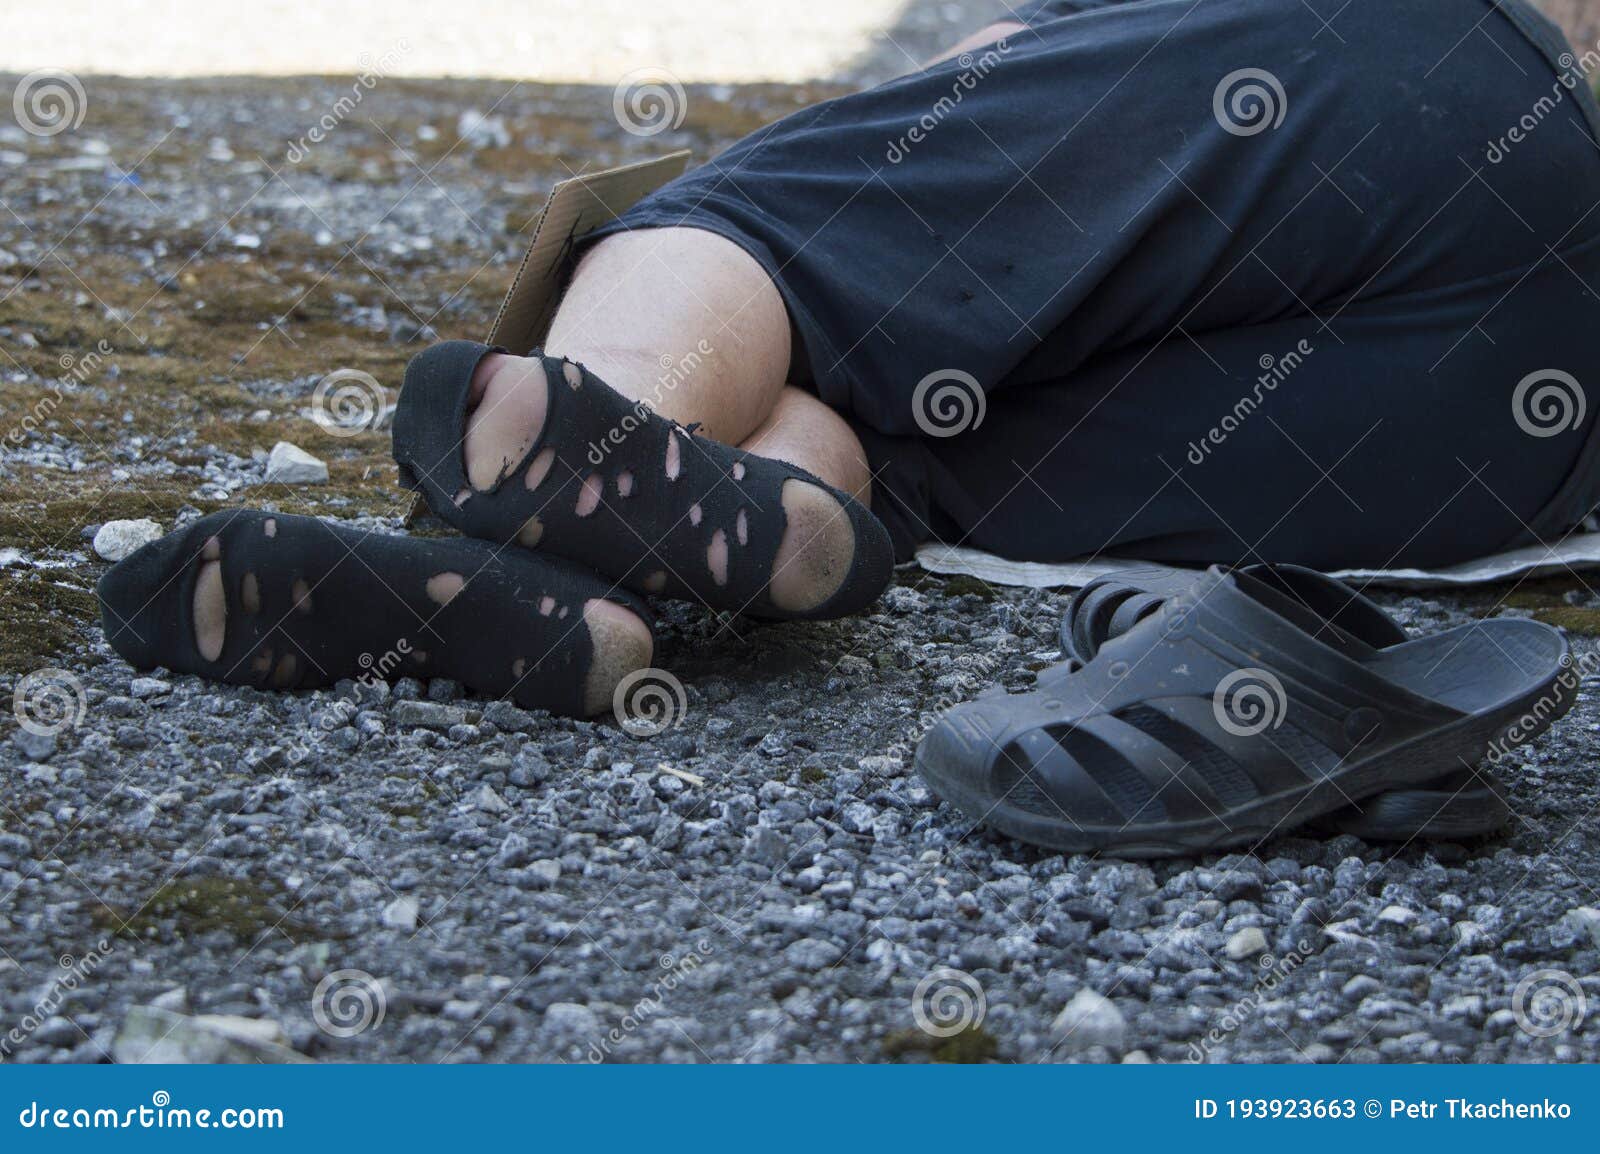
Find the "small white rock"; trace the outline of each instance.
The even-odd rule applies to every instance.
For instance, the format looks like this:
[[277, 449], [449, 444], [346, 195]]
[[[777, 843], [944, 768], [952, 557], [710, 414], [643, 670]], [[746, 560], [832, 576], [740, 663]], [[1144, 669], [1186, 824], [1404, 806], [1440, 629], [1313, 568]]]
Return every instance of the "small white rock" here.
[[389, 903], [381, 912], [381, 921], [383, 925], [409, 932], [415, 930], [418, 923], [419, 907], [415, 898], [402, 896]]
[[511, 136], [504, 117], [485, 114], [478, 109], [468, 109], [459, 114], [456, 128], [458, 137], [473, 149], [506, 148], [511, 144]]
[[1233, 934], [1225, 945], [1226, 957], [1235, 961], [1241, 961], [1263, 953], [1268, 949], [1268, 943], [1264, 933], [1259, 927], [1247, 927]]
[[1115, 1054], [1125, 1049], [1126, 1021], [1112, 1000], [1086, 988], [1078, 991], [1057, 1016], [1052, 1025], [1052, 1035], [1062, 1050], [1071, 1053], [1101, 1045]]
[[162, 526], [149, 519], [116, 520], [105, 523], [96, 532], [92, 544], [97, 555], [108, 561], [116, 562], [122, 560], [144, 545], [160, 538], [163, 534]]
[[187, 987], [179, 986], [168, 990], [151, 999], [150, 1005], [170, 1012], [186, 1014], [192, 1012]]
[[498, 815], [511, 812], [512, 807], [490, 786], [486, 784], [478, 789], [472, 796], [473, 803], [479, 811], [491, 814]]
[[1391, 905], [1384, 908], [1378, 915], [1378, 923], [1400, 926], [1407, 926], [1416, 921], [1417, 915], [1411, 910], [1405, 907], [1397, 905]]
[[527, 869], [527, 873], [533, 884], [539, 887], [548, 887], [558, 881], [562, 873], [561, 863], [555, 859], [541, 859], [532, 862]]
[[269, 456], [265, 477], [265, 481], [286, 484], [311, 484], [326, 483], [330, 477], [325, 463], [289, 442], [280, 441], [273, 448]]
[[1593, 945], [1600, 946], [1600, 909], [1589, 907], [1576, 907], [1564, 915], [1563, 922], [1575, 932], [1588, 936]]
[[171, 684], [158, 678], [146, 677], [135, 677], [130, 684], [130, 691], [133, 697], [140, 699], [147, 699], [171, 693], [172, 688]]

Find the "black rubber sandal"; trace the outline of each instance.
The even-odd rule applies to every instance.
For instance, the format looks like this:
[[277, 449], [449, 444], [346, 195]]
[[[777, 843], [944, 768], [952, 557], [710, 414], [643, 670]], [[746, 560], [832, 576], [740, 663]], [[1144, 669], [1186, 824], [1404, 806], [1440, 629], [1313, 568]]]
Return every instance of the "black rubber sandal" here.
[[[432, 346], [409, 364], [394, 420], [393, 443], [402, 483], [422, 493], [435, 515], [464, 533], [500, 543], [518, 542], [583, 563], [637, 591], [697, 600], [710, 607], [778, 619], [823, 619], [855, 614], [876, 600], [891, 579], [894, 555], [887, 531], [865, 506], [800, 469], [701, 437], [622, 396], [579, 364], [542, 355], [549, 401], [541, 435], [521, 462], [508, 466], [490, 490], [471, 489], [462, 450], [472, 374], [486, 355], [505, 351], [472, 342], [452, 341]], [[783, 482], [792, 479], [810, 482], [833, 496], [849, 518], [855, 542], [844, 581], [827, 600], [807, 612], [792, 612], [774, 605], [767, 589], [787, 520], [780, 498]], [[707, 561], [714, 544], [726, 553], [725, 581], [718, 583]], [[577, 503], [586, 485], [599, 494], [598, 506], [580, 516]], [[537, 484], [531, 491], [525, 482], [537, 460]]]
[[1213, 568], [1153, 615], [1103, 645], [1088, 664], [1025, 694], [981, 699], [955, 707], [930, 731], [917, 750], [917, 767], [936, 792], [969, 815], [1021, 840], [1067, 852], [1107, 851], [1130, 857], [1168, 856], [1250, 845], [1385, 790], [1415, 787], [1477, 760], [1517, 719], [1566, 712], [1577, 691], [1567, 644], [1557, 629], [1521, 618], [1481, 622], [1379, 650], [1316, 638], [1327, 622], [1292, 599], [1266, 587], [1240, 588], [1247, 579]]
[[[447, 677], [488, 696], [507, 697], [521, 706], [581, 717], [594, 646], [582, 609], [589, 599], [611, 599], [653, 624], [643, 602], [566, 562], [468, 539], [421, 539], [362, 532], [307, 517], [253, 511], [217, 512], [140, 549], [102, 575], [98, 589], [106, 638], [136, 668], [162, 667], [227, 683], [283, 690], [325, 687], [342, 678]], [[210, 560], [219, 561], [226, 616], [222, 651], [208, 660], [198, 646], [193, 608], [201, 569]]]
[[[1370, 841], [1455, 840], [1489, 835], [1503, 828], [1512, 817], [1503, 785], [1490, 768], [1452, 772], [1420, 789], [1384, 791], [1356, 807], [1346, 807], [1327, 816], [1319, 824], [1334, 832], [1351, 834]], [[1108, 639], [1122, 634], [1195, 582], [1195, 571], [1160, 567], [1146, 567], [1119, 572], [1084, 586], [1071, 599], [1061, 621], [1061, 647], [1069, 661], [1085, 665]], [[1302, 566], [1259, 564], [1238, 569], [1247, 591], [1257, 581], [1295, 600], [1327, 623], [1313, 634], [1346, 647], [1358, 645], [1379, 649], [1405, 642], [1407, 631], [1363, 594], [1335, 578]], [[1540, 718], [1523, 741], [1542, 735], [1555, 718]]]

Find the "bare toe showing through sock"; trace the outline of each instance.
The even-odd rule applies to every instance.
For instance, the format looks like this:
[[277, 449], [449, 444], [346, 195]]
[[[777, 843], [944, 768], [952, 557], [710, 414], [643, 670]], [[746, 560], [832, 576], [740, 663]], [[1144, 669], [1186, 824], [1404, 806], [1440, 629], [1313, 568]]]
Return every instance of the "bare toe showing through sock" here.
[[241, 511], [216, 513], [141, 549], [105, 573], [98, 588], [107, 640], [136, 668], [165, 667], [230, 683], [282, 689], [323, 687], [341, 678], [450, 677], [486, 695], [508, 697], [521, 706], [580, 716], [606, 709], [621, 678], [650, 664], [654, 649], [653, 630], [643, 603], [576, 565], [516, 548], [465, 539], [426, 540], [359, 532], [310, 518]]
[[[394, 451], [404, 481], [424, 494], [435, 514], [464, 533], [500, 543], [519, 541], [582, 563], [637, 590], [698, 600], [711, 607], [777, 618], [832, 618], [858, 612], [876, 599], [890, 579], [893, 561], [888, 533], [863, 505], [804, 470], [696, 435], [619, 394], [579, 365], [553, 357], [512, 358], [483, 345], [458, 340], [436, 345], [412, 360], [394, 419]], [[507, 428], [487, 432], [503, 413]]]

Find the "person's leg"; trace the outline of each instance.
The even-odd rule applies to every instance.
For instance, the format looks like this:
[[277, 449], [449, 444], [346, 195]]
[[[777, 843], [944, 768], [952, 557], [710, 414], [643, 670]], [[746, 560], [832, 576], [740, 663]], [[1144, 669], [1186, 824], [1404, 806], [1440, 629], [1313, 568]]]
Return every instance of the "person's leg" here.
[[252, 510], [214, 513], [143, 548], [104, 574], [97, 587], [107, 641], [136, 668], [164, 667], [228, 683], [285, 689], [318, 688], [343, 678], [448, 677], [524, 706], [583, 716], [612, 708], [614, 692], [627, 675], [650, 664], [655, 642], [641, 602], [591, 572], [546, 556], [462, 538], [423, 540], [363, 531], [307, 517]]
[[707, 436], [736, 445], [767, 420], [788, 377], [791, 358], [789, 318], [778, 290], [762, 267], [736, 244], [711, 232], [689, 228], [664, 228], [617, 234], [599, 243], [583, 257], [553, 319], [545, 344], [547, 352], [581, 362], [624, 395], [648, 401], [657, 412], [682, 424], [698, 422]]
[[[714, 233], [694, 228], [665, 228], [623, 233], [602, 240], [582, 259], [547, 335], [545, 353], [582, 364], [620, 393], [719, 441], [798, 466], [837, 488], [870, 501], [864, 453], [849, 425], [820, 402], [784, 387], [790, 364], [790, 323], [783, 301], [764, 269], [738, 246]], [[477, 491], [491, 488], [508, 464], [523, 460], [540, 437], [547, 408], [547, 382], [537, 359], [495, 355], [483, 361], [474, 377], [464, 448], [468, 480]], [[851, 524], [836, 499], [814, 485], [792, 480], [781, 490], [786, 526], [775, 558], [770, 592], [774, 603], [784, 610], [805, 611], [825, 602], [845, 579], [853, 546]], [[554, 462], [553, 452], [535, 457], [527, 487], [534, 488]], [[602, 494], [597, 486], [580, 498], [580, 514], [599, 505]], [[670, 456], [661, 465], [669, 475], [675, 472]], [[688, 533], [697, 527], [686, 522], [673, 531]]]
[[[1020, 561], [1061, 562], [1090, 556], [1129, 557], [1181, 565], [1289, 562], [1320, 569], [1442, 567], [1560, 536], [1600, 499], [1600, 479], [1582, 465], [1585, 442], [1597, 427], [1595, 408], [1542, 367], [1583, 364], [1593, 339], [1571, 320], [1585, 281], [1600, 277], [1600, 237], [1530, 271], [1515, 269], [1453, 293], [1359, 303], [1332, 320], [1328, 332], [1312, 317], [1197, 334], [1099, 357], [1060, 380], [995, 395], [981, 424], [949, 439], [874, 439], [870, 442], [897, 542], [927, 525], [944, 540]], [[1577, 482], [1565, 520], [1540, 521], [1555, 495]], [[1545, 391], [1515, 397], [1519, 380]]]

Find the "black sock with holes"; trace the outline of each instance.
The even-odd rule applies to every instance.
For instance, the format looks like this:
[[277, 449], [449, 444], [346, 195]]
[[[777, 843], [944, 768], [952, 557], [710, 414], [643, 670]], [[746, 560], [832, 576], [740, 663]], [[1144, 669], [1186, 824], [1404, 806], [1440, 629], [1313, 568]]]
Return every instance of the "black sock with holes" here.
[[[343, 678], [448, 677], [483, 694], [574, 716], [584, 713], [585, 681], [595, 650], [582, 610], [589, 599], [610, 599], [652, 623], [641, 601], [578, 566], [518, 549], [465, 538], [421, 539], [365, 532], [308, 517], [245, 510], [214, 513], [139, 550], [106, 572], [97, 586], [107, 640], [128, 662], [263, 688], [319, 688]], [[193, 605], [205, 548], [213, 538], [218, 543], [226, 617], [223, 651], [208, 661], [196, 645]]]
[[[496, 484], [485, 492], [470, 489], [463, 451], [472, 376], [484, 357], [501, 350], [472, 342], [450, 340], [420, 353], [408, 367], [394, 422], [394, 452], [404, 482], [422, 493], [435, 514], [464, 533], [501, 543], [520, 542], [578, 561], [637, 590], [697, 600], [711, 607], [776, 618], [833, 618], [857, 612], [874, 602], [890, 580], [894, 558], [887, 531], [866, 507], [802, 469], [699, 436], [618, 393], [579, 364], [542, 356], [549, 402], [540, 436], [521, 462], [508, 462]], [[791, 479], [812, 483], [836, 499], [854, 534], [853, 554], [839, 588], [814, 610], [793, 613], [773, 604], [768, 587], [788, 519], [781, 502], [783, 483]], [[530, 464], [548, 449], [554, 454], [550, 469], [534, 490], [525, 485]], [[717, 582], [707, 558], [718, 533], [727, 556], [725, 581]], [[599, 490], [599, 505], [585, 516], [576, 511], [586, 482]], [[679, 468], [668, 476], [669, 441]]]

